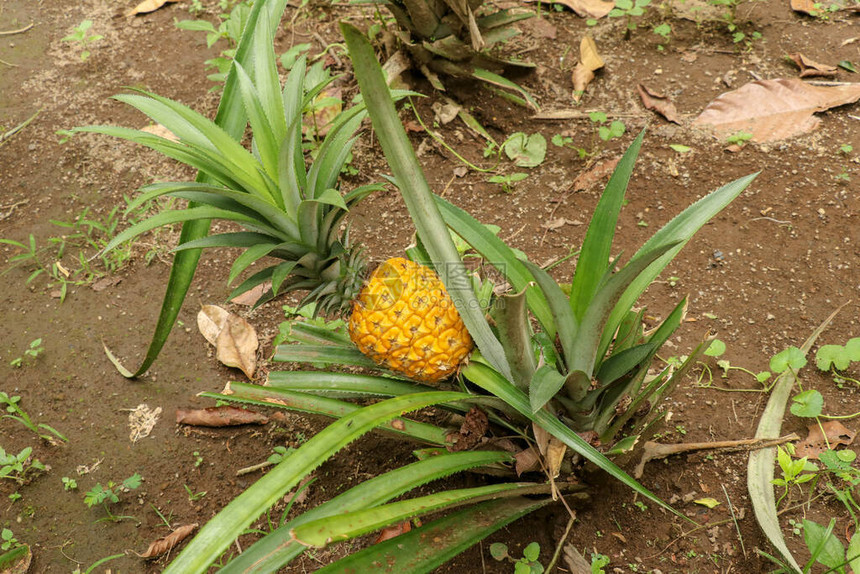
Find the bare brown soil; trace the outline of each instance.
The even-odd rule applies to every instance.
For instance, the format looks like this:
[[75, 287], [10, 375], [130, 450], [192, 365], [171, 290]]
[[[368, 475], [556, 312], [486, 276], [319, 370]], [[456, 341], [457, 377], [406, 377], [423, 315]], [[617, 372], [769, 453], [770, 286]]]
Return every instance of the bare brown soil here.
[[[730, 363], [757, 371], [766, 369], [770, 355], [801, 342], [838, 306], [852, 299], [823, 336], [822, 343], [841, 343], [859, 335], [860, 282], [859, 105], [824, 112], [821, 129], [793, 140], [728, 152], [724, 144], [685, 127], [671, 125], [642, 107], [635, 86], [641, 82], [672, 97], [686, 124], [716, 95], [756, 78], [793, 77], [797, 71], [783, 56], [797, 51], [827, 64], [849, 59], [859, 66], [858, 16], [840, 13], [825, 22], [795, 13], [781, 0], [741, 3], [738, 21], [763, 35], [746, 50], [717, 25], [699, 27], [652, 6], [641, 28], [625, 38], [623, 21], [601, 21], [592, 31], [606, 64], [577, 108], [572, 103], [570, 74], [586, 23], [572, 13], [543, 8], [541, 18], [523, 23], [523, 56], [539, 64], [537, 71], [517, 78], [548, 109], [604, 112], [628, 126], [623, 139], [600, 145], [595, 161], [616, 158], [641, 128], [650, 126], [618, 228], [616, 251], [630, 254], [662, 224], [706, 192], [755, 170], [763, 173], [745, 193], [696, 236], [642, 300], [650, 316], [661, 317], [688, 294], [689, 318], [663, 355], [684, 355], [710, 330], [727, 343]], [[132, 555], [169, 531], [156, 509], [173, 525], [205, 522], [256, 478], [254, 474], [236, 477], [236, 470], [265, 460], [275, 445], [298, 445], [325, 422], [291, 414], [262, 427], [204, 430], [173, 425], [175, 409], [211, 405], [196, 393], [217, 390], [242, 374], [219, 365], [194, 325], [199, 304], [224, 302], [230, 252], [206, 253], [177, 326], [153, 370], [137, 381], [122, 378], [101, 350], [103, 341], [131, 367], [140, 361], [151, 336], [166, 281], [172, 234], [143, 238], [123, 267], [109, 276], [120, 281], [97, 292], [92, 282], [70, 287], [63, 303], [45, 274], [26, 284], [32, 268], [16, 267], [0, 275], [0, 390], [22, 397], [21, 406], [37, 422], [49, 423], [70, 438], [67, 444], [49, 445], [11, 419], [0, 420], [0, 446], [15, 453], [27, 446], [51, 469], [22, 485], [0, 482], [0, 524], [33, 548], [32, 573], [69, 573], [110, 555], [126, 553], [95, 572], [160, 572], [166, 561], [146, 562]], [[194, 175], [146, 150], [102, 137], [77, 136], [62, 144], [56, 130], [94, 123], [143, 126], [144, 118], [108, 97], [127, 86], [142, 87], [211, 114], [218, 102], [202, 63], [225, 46], [206, 47], [202, 34], [177, 30], [172, 22], [190, 17], [184, 3], [170, 4], [153, 14], [130, 18], [122, 15], [134, 2], [5, 0], [0, 6], [0, 31], [28, 30], [0, 36], [0, 134], [40, 111], [37, 118], [0, 147], [0, 237], [26, 242], [31, 233], [41, 247], [66, 232], [49, 220], [71, 221], [83, 213], [103, 219], [143, 183]], [[591, 484], [591, 502], [580, 509], [568, 540], [588, 556], [593, 550], [610, 556], [609, 572], [752, 573], [774, 569], [754, 551], [771, 551], [754, 521], [746, 492], [746, 454], [700, 453], [648, 464], [642, 482], [697, 522], [719, 524], [699, 530], [652, 506], [638, 506], [631, 491], [585, 468], [581, 478]], [[483, 221], [500, 225], [502, 237], [540, 263], [566, 254], [580, 244], [601, 186], [572, 193], [573, 180], [589, 166], [572, 150], [550, 146], [547, 160], [508, 194], [475, 171], [454, 175], [461, 163], [422, 132], [412, 135], [433, 187]], [[672, 421], [659, 431], [663, 442], [728, 440], [752, 437], [767, 395], [700, 389], [691, 378], [671, 398]], [[448, 95], [467, 107], [499, 140], [516, 131], [571, 135], [576, 146], [591, 148], [597, 141], [588, 118], [545, 121], [470, 82], [450, 81]], [[305, 509], [382, 470], [410, 460], [412, 445], [372, 434], [319, 468]], [[368, 199], [353, 218], [355, 233], [376, 259], [401, 253], [414, 230], [396, 193], [387, 192]], [[335, 23], [345, 16], [366, 25], [371, 11], [315, 3], [290, 9], [279, 39], [278, 53], [297, 43], [341, 42]], [[568, 521], [564, 508], [554, 506], [492, 536], [518, 549], [537, 540], [547, 563]], [[837, 519], [836, 531], [843, 541], [851, 519], [839, 503], [820, 501], [809, 508], [793, 505], [781, 516], [790, 548], [803, 560], [808, 556], [801, 540], [787, 528], [789, 518]], [[145, 478], [140, 489], [123, 495], [111, 512], [135, 518], [104, 522], [103, 508], [86, 508], [82, 495], [98, 483], [119, 482], [137, 471]], [[806, 387], [822, 391], [828, 413], [860, 412], [858, 388], [837, 388], [829, 378], [805, 370]], [[361, 141], [348, 187], [378, 179], [387, 167], [368, 137]], [[461, 155], [484, 165], [484, 143], [456, 121], [439, 129]], [[491, 559], [485, 542], [440, 570], [446, 572], [511, 572]], [[143, 403], [164, 409], [150, 436], [134, 444], [129, 440], [128, 411]], [[283, 312], [272, 304], [256, 312], [231, 305], [258, 328], [266, 357]], [[92, 32], [104, 35], [83, 63], [77, 47], [59, 40], [85, 18], [94, 21]], [[305, 557], [285, 571], [310, 572], [345, 550], [337, 548]], [[45, 352], [17, 369], [9, 365], [35, 338], [43, 338]], [[666, 19], [674, 29], [663, 51], [649, 27]], [[437, 96], [417, 77], [413, 86], [430, 96], [417, 107], [426, 121]], [[753, 380], [735, 372], [718, 384], [733, 389], [756, 388]], [[806, 434], [804, 421], [788, 415], [783, 430]], [[703, 496], [724, 502], [712, 511], [691, 501]], [[80, 267], [71, 247], [61, 261], [68, 270]], [[337, 51], [336, 71], [350, 72], [346, 55]], [[0, 263], [19, 253], [13, 246], [1, 245]], [[739, 512], [739, 535], [729, 513], [726, 496]], [[76, 479], [78, 490], [63, 491], [62, 476]], [[550, 231], [544, 224], [561, 216], [569, 223]], [[203, 17], [214, 21], [218, 3], [211, 0]], [[668, 144], [687, 144], [692, 152], [679, 155]], [[569, 276], [574, 262], [562, 264], [558, 277]], [[230, 551], [249, 546], [252, 535], [243, 537]], [[853, 145], [853, 155], [839, 153], [841, 144]], [[843, 69], [838, 80], [855, 80]], [[343, 86], [356, 89], [349, 75]]]

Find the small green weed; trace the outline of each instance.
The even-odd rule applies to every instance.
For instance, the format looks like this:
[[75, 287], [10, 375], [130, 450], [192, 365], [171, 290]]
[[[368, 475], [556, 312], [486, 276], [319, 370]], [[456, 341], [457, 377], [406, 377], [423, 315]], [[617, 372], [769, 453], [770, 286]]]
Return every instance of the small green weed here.
[[15, 537], [13, 531], [7, 528], [3, 528], [0, 532], [0, 550], [4, 551], [9, 551], [22, 546]]
[[545, 568], [539, 563], [540, 546], [537, 542], [532, 542], [523, 549], [523, 556], [518, 559], [511, 556], [507, 545], [503, 543], [494, 543], [490, 545], [490, 553], [493, 558], [498, 561], [508, 561], [514, 564], [514, 574], [542, 574]]
[[607, 556], [599, 553], [591, 553], [591, 574], [606, 574], [604, 567], [609, 565], [611, 559]]
[[502, 189], [505, 193], [513, 193], [515, 184], [528, 178], [528, 174], [520, 172], [516, 172], [511, 174], [499, 175], [492, 176], [487, 179], [488, 183], [493, 183], [501, 185]]
[[68, 491], [77, 489], [77, 483], [75, 479], [64, 476], [61, 479], [65, 491]]
[[84, 502], [89, 508], [101, 504], [107, 513], [107, 517], [97, 521], [108, 520], [116, 522], [126, 519], [134, 520], [140, 522], [133, 516], [114, 515], [110, 510], [110, 504], [119, 502], [119, 495], [138, 488], [142, 482], [142, 478], [139, 473], [136, 473], [117, 484], [110, 480], [105, 487], [99, 482], [89, 491], [84, 494]]
[[731, 145], [735, 145], [742, 148], [752, 139], [753, 135], [752, 133], [743, 131], [741, 130], [729, 136], [726, 140], [727, 143]]
[[183, 484], [184, 487], [187, 493], [190, 502], [194, 502], [201, 499], [207, 495], [207, 491], [194, 492], [187, 484]]
[[630, 32], [637, 29], [637, 24], [635, 19], [644, 15], [647, 7], [651, 4], [651, 0], [616, 0], [614, 8], [609, 12], [608, 16], [612, 18], [626, 18], [626, 32], [629, 36]]
[[35, 360], [44, 350], [41, 337], [30, 342], [29, 346], [24, 352], [24, 354], [10, 361], [10, 365], [17, 368], [21, 367], [24, 363], [25, 359], [30, 359]]
[[32, 456], [32, 447], [26, 447], [16, 454], [12, 452], [7, 452], [0, 446], [0, 480], [5, 478], [13, 480], [19, 484], [23, 484], [28, 480], [30, 476], [36, 473], [46, 471], [46, 467], [37, 459]]
[[[18, 421], [41, 438], [49, 442], [54, 443], [55, 437], [65, 442], [69, 441], [64, 435], [52, 427], [44, 423], [33, 423], [30, 417], [20, 406], [21, 396], [10, 396], [6, 392], [0, 391], [0, 405], [5, 405], [5, 410], [11, 414], [2, 415], [2, 418], [9, 418]], [[51, 433], [53, 436], [42, 434], [41, 430], [45, 430]]]
[[81, 62], [86, 61], [91, 54], [90, 49], [90, 45], [104, 38], [102, 35], [92, 34], [87, 34], [94, 23], [90, 20], [83, 20], [73, 31], [73, 33], [62, 38], [61, 41], [77, 44], [81, 51], [79, 55]]

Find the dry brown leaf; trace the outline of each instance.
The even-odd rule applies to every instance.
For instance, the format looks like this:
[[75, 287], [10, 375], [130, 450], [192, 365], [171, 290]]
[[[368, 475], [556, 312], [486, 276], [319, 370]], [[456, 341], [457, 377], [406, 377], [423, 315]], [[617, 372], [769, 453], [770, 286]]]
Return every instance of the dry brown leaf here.
[[595, 76], [594, 72], [604, 66], [604, 62], [598, 53], [595, 41], [590, 36], [586, 36], [581, 40], [580, 47], [580, 60], [573, 69], [572, 76], [574, 91], [573, 98], [576, 103], [580, 101], [589, 83], [593, 80]]
[[407, 520], [397, 524], [382, 529], [379, 534], [373, 542], [373, 544], [378, 544], [382, 542], [396, 537], [411, 531], [411, 522]]
[[694, 121], [692, 125], [710, 129], [717, 138], [723, 139], [740, 131], [753, 133], [752, 140], [760, 143], [788, 138], [812, 131], [821, 121], [812, 114], [835, 107], [852, 103], [860, 99], [860, 83], [844, 84], [833, 86], [813, 86], [795, 78], [757, 81], [749, 83], [736, 90], [722, 94], [712, 101]]
[[813, 0], [790, 0], [790, 6], [792, 10], [806, 14], [813, 15], [820, 12], [820, 9], [815, 6], [816, 2]]
[[103, 278], [96, 282], [91, 285], [91, 287], [94, 291], [99, 292], [116, 285], [122, 281], [122, 277], [113, 276]]
[[550, 478], [557, 478], [559, 474], [562, 462], [568, 446], [554, 436], [550, 435], [547, 447], [546, 460]]
[[680, 125], [681, 123], [678, 118], [677, 111], [672, 101], [666, 96], [650, 89], [642, 84], [638, 84], [637, 87], [640, 97], [646, 109], [653, 111], [659, 114], [669, 121]]
[[518, 476], [526, 472], [536, 471], [540, 468], [539, 459], [539, 452], [533, 445], [527, 449], [519, 451], [515, 455], [515, 469]]
[[227, 318], [226, 324], [219, 334], [216, 343], [216, 358], [226, 366], [239, 368], [248, 378], [252, 380], [256, 367], [256, 352], [259, 345], [259, 341], [255, 329], [244, 319], [236, 315], [230, 314]]
[[268, 417], [260, 413], [239, 407], [226, 405], [201, 409], [176, 409], [176, 423], [194, 426], [213, 427], [219, 427], [236, 426], [248, 424], [268, 424]]
[[[834, 449], [841, 445], [850, 445], [854, 440], [856, 433], [850, 430], [837, 421], [829, 421], [821, 423], [821, 427], [817, 424], [809, 425], [808, 429], [809, 433], [806, 439], [796, 444], [796, 456], [801, 458], [805, 456], [811, 459], [818, 459], [820, 454], [824, 451], [830, 449]], [[822, 426], [824, 431], [822, 435]]]
[[253, 306], [264, 295], [272, 288], [272, 281], [266, 281], [230, 300], [233, 303], [249, 306]]
[[838, 71], [838, 67], [819, 63], [807, 57], [800, 53], [795, 53], [788, 56], [793, 60], [800, 70], [800, 77], [829, 77], [836, 76]]
[[216, 346], [218, 336], [226, 323], [229, 312], [221, 307], [216, 305], [203, 305], [197, 316], [197, 320], [198, 328], [207, 341], [214, 346]]
[[186, 538], [197, 528], [198, 524], [194, 523], [176, 528], [173, 532], [166, 536], [158, 539], [152, 542], [146, 551], [142, 554], [135, 553], [138, 557], [149, 559], [156, 558], [169, 552], [177, 546], [180, 542]]
[[175, 3], [180, 0], [145, 0], [139, 3], [136, 7], [130, 10], [125, 15], [130, 16], [141, 14], [150, 13], [169, 3]]
[[[615, 6], [614, 1], [592, 0], [550, 0], [550, 4], [560, 4], [570, 9], [578, 15], [583, 18], [599, 19], [605, 17]], [[540, 0], [527, 0], [527, 2], [537, 2]]]
[[[612, 173], [617, 165], [621, 157], [599, 162], [591, 167], [588, 171], [580, 173], [573, 182], [572, 187], [573, 192], [585, 191]], [[566, 222], [575, 225], [582, 225], [582, 222], [576, 221], [566, 220]]]
[[472, 407], [467, 413], [458, 433], [448, 437], [449, 442], [453, 443], [447, 449], [452, 452], [459, 452], [464, 450], [468, 450], [479, 444], [489, 428], [488, 419], [486, 413], [476, 407]]

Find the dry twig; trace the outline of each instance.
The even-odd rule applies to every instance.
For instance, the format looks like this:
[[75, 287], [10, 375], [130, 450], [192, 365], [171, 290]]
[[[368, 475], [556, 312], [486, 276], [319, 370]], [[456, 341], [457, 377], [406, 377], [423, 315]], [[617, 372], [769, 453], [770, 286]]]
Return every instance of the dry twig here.
[[634, 477], [638, 479], [642, 477], [645, 464], [652, 460], [664, 458], [671, 455], [700, 450], [718, 450], [730, 452], [744, 450], [753, 450], [775, 446], [800, 439], [794, 432], [783, 437], [775, 439], [745, 439], [726, 441], [668, 444], [663, 444], [650, 441], [645, 443], [642, 458], [634, 471]]

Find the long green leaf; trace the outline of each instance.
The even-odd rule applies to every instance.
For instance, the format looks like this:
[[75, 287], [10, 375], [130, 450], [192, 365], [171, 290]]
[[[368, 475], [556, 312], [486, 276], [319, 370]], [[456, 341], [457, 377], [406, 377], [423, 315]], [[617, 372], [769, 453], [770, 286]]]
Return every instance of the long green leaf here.
[[755, 173], [736, 180], [714, 191], [690, 206], [664, 226], [641, 247], [631, 260], [663, 245], [675, 242], [676, 246], [658, 259], [634, 280], [616, 304], [606, 323], [600, 344], [598, 356], [602, 357], [608, 348], [617, 326], [639, 297], [700, 228], [724, 208], [744, 190], [759, 175]]
[[271, 371], [267, 378], [267, 385], [274, 388], [283, 388], [292, 390], [312, 392], [330, 396], [394, 396], [423, 391], [428, 391], [432, 389], [418, 383], [386, 377], [335, 372], [305, 371]]
[[644, 129], [633, 141], [618, 163], [600, 199], [590, 222], [582, 247], [572, 282], [570, 296], [570, 305], [577, 320], [582, 320], [595, 294], [607, 268], [618, 218], [629, 182], [644, 136]]
[[568, 381], [566, 385], [571, 398], [576, 401], [581, 400], [590, 386], [595, 366], [602, 357], [598, 357], [598, 350], [605, 324], [616, 303], [628, 286], [653, 262], [675, 246], [673, 243], [663, 244], [640, 256], [635, 257], [618, 272], [608, 277], [605, 282], [600, 284], [584, 314], [571, 350], [571, 355], [567, 357], [570, 374], [577, 378], [572, 381]]
[[[200, 250], [188, 250], [175, 253], [165, 294], [155, 330], [143, 361], [134, 372], [127, 369], [107, 351], [109, 357], [120, 372], [127, 377], [136, 377], [146, 372], [158, 356], [165, 343], [176, 320], [194, 275], [201, 252]], [[271, 0], [260, 2], [253, 6], [241, 38], [236, 50], [235, 61], [245, 65], [249, 58], [252, 45], [255, 41], [272, 43], [274, 37], [265, 37], [255, 36], [256, 24], [264, 8], [269, 10], [262, 14], [272, 24], [270, 29], [275, 30], [286, 8], [287, 0]], [[247, 121], [239, 95], [235, 71], [231, 70], [228, 74], [216, 117], [215, 123], [238, 141], [242, 137]], [[211, 223], [207, 220], [193, 220], [185, 223], [180, 234], [180, 244], [189, 242], [207, 235]], [[204, 183], [215, 183], [210, 177], [201, 172], [197, 177], [197, 181]]]
[[548, 303], [541, 292], [530, 285], [534, 279], [523, 261], [519, 260], [511, 248], [470, 214], [440, 197], [433, 196], [447, 225], [458, 235], [499, 271], [511, 285], [514, 291], [519, 292], [525, 290], [529, 309], [550, 337], [554, 338], [556, 329]]
[[[747, 485], [756, 519], [760, 527], [771, 543], [794, 570], [798, 574], [803, 572], [786, 544], [778, 518], [773, 485], [776, 447], [754, 450], [749, 455]], [[797, 378], [792, 369], [788, 369], [780, 375], [771, 392], [766, 406], [763, 412], [755, 435], [756, 439], [779, 438], [786, 405]], [[810, 336], [800, 348], [805, 356], [819, 336], [839, 312], [841, 307], [829, 316]]]
[[569, 447], [636, 492], [688, 521], [689, 519], [674, 509], [644, 487], [598, 451], [571, 429], [562, 423], [559, 419], [543, 409], [533, 414], [528, 396], [491, 368], [474, 360], [461, 371], [466, 378], [505, 402], [563, 442]]
[[498, 484], [464, 489], [449, 490], [429, 495], [387, 504], [382, 506], [331, 516], [306, 523], [293, 529], [291, 535], [302, 544], [322, 548], [334, 542], [350, 539], [394, 523], [431, 512], [465, 504], [478, 499], [490, 499], [514, 493], [533, 494], [542, 490], [548, 494], [552, 485], [536, 485], [524, 483], [502, 483]]
[[528, 387], [537, 367], [531, 340], [531, 328], [527, 314], [525, 290], [517, 294], [505, 295], [495, 298], [492, 314], [496, 324], [499, 339], [504, 349], [514, 377], [515, 384], [524, 390]]
[[255, 219], [234, 212], [207, 206], [191, 207], [181, 210], [162, 211], [124, 230], [115, 236], [105, 247], [103, 251], [109, 251], [129, 240], [147, 231], [175, 223], [197, 220], [221, 219], [235, 221], [239, 223], [255, 223]]
[[379, 140], [418, 233], [432, 259], [468, 330], [483, 355], [506, 377], [511, 378], [511, 372], [503, 349], [490, 328], [469, 282], [467, 272], [457, 252], [396, 111], [373, 48], [367, 38], [356, 27], [341, 22], [341, 30], [346, 40], [358, 82]]
[[347, 365], [377, 370], [378, 366], [369, 358], [363, 354], [355, 347], [342, 347], [330, 345], [279, 345], [276, 349], [273, 357], [273, 361], [284, 362], [297, 362], [339, 365]]
[[527, 514], [548, 504], [551, 500], [547, 498], [537, 499], [517, 497], [506, 499], [498, 499], [463, 509], [389, 540], [374, 545], [318, 570], [318, 574], [345, 574], [349, 573], [378, 574], [395, 572], [417, 574], [430, 572], [499, 529]]
[[352, 441], [386, 421], [411, 411], [442, 402], [462, 400], [469, 395], [453, 392], [430, 392], [404, 396], [391, 399], [363, 408], [331, 424], [309, 440], [226, 506], [223, 510], [207, 523], [165, 571], [165, 574], [200, 574], [208, 571], [209, 567], [251, 523], [318, 466]]
[[559, 341], [564, 355], [565, 365], [569, 365], [570, 358], [573, 353], [579, 327], [578, 322], [569, 304], [568, 298], [557, 283], [547, 272], [531, 262], [527, 262], [526, 264], [545, 299], [551, 311], [553, 324], [556, 328], [551, 332], [557, 332]]
[[410, 464], [362, 482], [344, 493], [300, 515], [277, 529], [257, 542], [221, 570], [219, 574], [259, 574], [273, 572], [306, 550], [305, 546], [290, 538], [290, 530], [303, 523], [339, 513], [374, 507], [426, 483], [470, 468], [501, 463], [510, 461], [510, 454], [490, 451], [476, 451], [441, 455]]
[[[334, 418], [342, 418], [359, 410], [361, 406], [353, 403], [319, 395], [282, 388], [270, 387], [236, 382], [230, 383], [224, 395], [207, 394], [203, 395], [222, 400], [230, 400], [261, 405], [273, 406], [295, 411], [326, 416]], [[427, 423], [398, 418], [379, 427], [382, 430], [405, 436], [417, 441], [438, 446], [448, 445], [447, 437], [451, 430]]]

